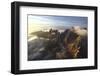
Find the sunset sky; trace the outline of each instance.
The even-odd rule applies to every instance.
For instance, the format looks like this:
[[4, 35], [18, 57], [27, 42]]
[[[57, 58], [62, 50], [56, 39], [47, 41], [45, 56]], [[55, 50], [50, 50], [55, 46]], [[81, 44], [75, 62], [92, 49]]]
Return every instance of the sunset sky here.
[[88, 18], [86, 17], [82, 17], [68, 16], [51, 16], [37, 15], [28, 15], [28, 34], [29, 34], [36, 31], [48, 29], [53, 28], [58, 28], [56, 27], [60, 28], [58, 27], [64, 27], [66, 30], [67, 27], [74, 26], [79, 26], [86, 27], [88, 24]]

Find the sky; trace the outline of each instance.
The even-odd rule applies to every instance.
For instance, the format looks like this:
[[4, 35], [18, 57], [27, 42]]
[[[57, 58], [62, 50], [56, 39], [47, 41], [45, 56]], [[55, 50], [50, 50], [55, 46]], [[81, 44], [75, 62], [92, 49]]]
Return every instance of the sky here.
[[51, 27], [54, 28], [58, 28], [56, 27], [60, 28], [63, 27], [61, 28], [65, 28], [73, 26], [77, 26], [86, 27], [88, 23], [88, 18], [87, 17], [83, 17], [71, 16], [57, 16], [43, 15], [28, 15], [28, 33], [34, 32], [40, 30], [46, 29], [50, 29]]

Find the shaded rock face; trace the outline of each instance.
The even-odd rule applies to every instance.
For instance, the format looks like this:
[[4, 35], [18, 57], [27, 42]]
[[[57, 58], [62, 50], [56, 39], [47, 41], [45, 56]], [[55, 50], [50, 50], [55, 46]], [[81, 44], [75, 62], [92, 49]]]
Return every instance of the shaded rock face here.
[[80, 45], [80, 48], [78, 56], [80, 58], [87, 58], [88, 56], [88, 37], [86, 36], [84, 37], [82, 37], [81, 41], [79, 45]]
[[39, 38], [32, 40], [28, 42], [28, 59], [29, 61], [34, 60], [45, 60], [60, 59], [67, 59], [82, 58], [87, 58], [88, 56], [88, 52], [87, 48], [88, 46], [87, 29], [83, 29], [79, 27], [75, 28], [77, 27], [74, 27], [70, 29], [66, 29], [64, 32], [60, 33], [58, 32], [60, 31], [56, 31], [55, 37], [54, 35], [53, 38], [51, 36], [49, 32], [44, 32], [46, 33], [41, 32], [41, 33], [38, 32], [38, 34], [44, 34], [46, 34], [42, 36], [42, 35], [41, 36], [42, 38], [39, 37]]
[[88, 44], [87, 31], [88, 30], [84, 29], [78, 27], [78, 28], [67, 29], [63, 34], [63, 39], [64, 37], [63, 42], [65, 46], [66, 50], [66, 51], [68, 54], [68, 58], [87, 58], [88, 56]]

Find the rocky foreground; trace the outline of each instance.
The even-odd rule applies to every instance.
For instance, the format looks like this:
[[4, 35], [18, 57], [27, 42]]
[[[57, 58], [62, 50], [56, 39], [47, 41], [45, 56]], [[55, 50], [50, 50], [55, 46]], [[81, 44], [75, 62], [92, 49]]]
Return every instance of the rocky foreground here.
[[83, 58], [87, 58], [88, 56], [87, 57], [88, 52], [87, 47], [88, 45], [87, 40], [88, 42], [87, 38], [88, 40], [87, 35], [87, 29], [85, 28], [75, 27], [71, 27], [73, 28], [67, 29], [63, 32], [59, 32], [59, 30], [55, 30], [51, 29], [50, 30], [46, 32], [40, 31], [32, 33], [33, 37], [36, 36], [38, 37], [32, 40], [28, 41], [28, 59], [29, 61], [36, 60], [44, 60], [59, 59], [72, 59]]

